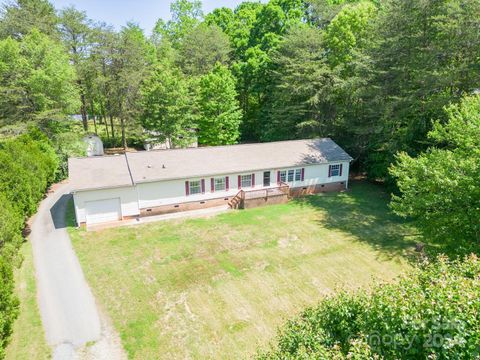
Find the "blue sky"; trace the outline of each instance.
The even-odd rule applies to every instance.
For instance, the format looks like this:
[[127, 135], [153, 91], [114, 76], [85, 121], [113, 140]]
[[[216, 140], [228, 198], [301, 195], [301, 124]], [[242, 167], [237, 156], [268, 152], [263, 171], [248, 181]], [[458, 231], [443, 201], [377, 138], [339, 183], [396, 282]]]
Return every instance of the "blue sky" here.
[[[128, 21], [136, 21], [148, 33], [150, 33], [157, 19], [162, 18], [166, 20], [170, 18], [169, 6], [172, 1], [168, 0], [50, 0], [58, 10], [59, 9], [73, 4], [77, 9], [86, 11], [88, 16], [92, 19], [98, 21], [100, 20], [115, 26], [118, 29]], [[218, 7], [227, 7], [234, 8], [243, 0], [203, 0], [203, 11], [207, 13]], [[0, 1], [5, 3], [5, 0]]]

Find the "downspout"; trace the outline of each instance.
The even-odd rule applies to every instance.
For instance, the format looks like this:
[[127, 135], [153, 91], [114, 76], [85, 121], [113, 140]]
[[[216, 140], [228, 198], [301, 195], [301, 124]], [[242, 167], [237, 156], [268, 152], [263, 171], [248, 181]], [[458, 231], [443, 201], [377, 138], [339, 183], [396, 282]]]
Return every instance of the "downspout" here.
[[134, 187], [137, 197], [137, 207], [139, 212], [138, 216], [140, 217], [140, 208], [139, 197], [139, 193], [137, 185], [134, 181], [133, 178], [129, 164], [128, 159], [127, 152], [124, 153], [124, 154], [127, 166], [132, 184], [133, 188]]

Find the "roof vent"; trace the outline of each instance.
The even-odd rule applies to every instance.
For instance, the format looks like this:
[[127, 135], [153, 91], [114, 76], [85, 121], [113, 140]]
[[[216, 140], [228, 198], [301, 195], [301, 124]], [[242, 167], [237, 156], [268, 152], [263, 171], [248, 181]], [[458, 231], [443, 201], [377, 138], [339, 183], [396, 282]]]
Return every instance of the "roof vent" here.
[[164, 170], [166, 168], [165, 164], [163, 164], [162, 167]]
[[152, 168], [152, 165], [148, 164], [147, 166], [148, 168]]

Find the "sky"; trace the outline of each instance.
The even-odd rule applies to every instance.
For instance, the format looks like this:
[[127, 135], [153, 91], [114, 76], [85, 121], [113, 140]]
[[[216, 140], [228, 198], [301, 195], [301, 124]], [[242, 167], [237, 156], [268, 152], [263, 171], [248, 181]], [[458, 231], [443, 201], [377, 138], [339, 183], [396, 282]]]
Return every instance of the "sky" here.
[[[75, 6], [79, 10], [83, 10], [87, 12], [88, 17], [96, 21], [102, 21], [115, 26], [118, 30], [129, 21], [133, 21], [137, 23], [148, 33], [150, 34], [158, 18], [162, 18], [166, 20], [170, 19], [170, 11], [169, 11], [171, 0], [49, 0], [58, 9], [71, 5]], [[219, 7], [227, 7], [234, 8], [243, 0], [203, 0], [203, 9], [205, 14]]]

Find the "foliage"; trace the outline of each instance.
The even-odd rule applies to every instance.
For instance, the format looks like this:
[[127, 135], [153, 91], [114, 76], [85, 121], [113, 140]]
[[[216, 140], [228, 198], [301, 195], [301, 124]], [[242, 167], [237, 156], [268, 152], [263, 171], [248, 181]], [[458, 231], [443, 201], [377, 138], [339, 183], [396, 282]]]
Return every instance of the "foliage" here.
[[229, 40], [227, 35], [223, 33], [219, 27], [214, 25], [208, 26], [202, 23], [186, 36], [180, 47], [179, 54], [179, 65], [185, 74], [195, 76], [200, 75], [204, 75], [211, 71], [217, 63], [225, 65], [228, 64], [231, 51]]
[[315, 29], [302, 26], [292, 30], [281, 43], [278, 48], [272, 55], [273, 69], [271, 73], [271, 82], [264, 112], [266, 120], [263, 126], [263, 132], [262, 139], [267, 140], [276, 140], [312, 137], [316, 135], [325, 136], [331, 135], [332, 127], [336, 115], [335, 96], [335, 88], [339, 80], [337, 75], [331, 71], [327, 57], [322, 55], [324, 44], [321, 33]]
[[172, 19], [166, 22], [161, 19], [157, 21], [156, 25], [153, 31], [155, 36], [158, 38], [165, 38], [171, 42], [176, 48], [180, 45], [182, 41], [200, 22], [200, 20], [203, 16], [201, 1], [197, 0], [177, 0], [171, 3], [170, 8]]
[[0, 90], [1, 94], [0, 109], [0, 124], [10, 123], [16, 121], [41, 120], [59, 113], [65, 114], [74, 110], [78, 105], [78, 92], [73, 82], [75, 78], [75, 73], [62, 46], [36, 30], [28, 34], [20, 42], [10, 38], [0, 41]]
[[0, 251], [0, 359], [3, 359], [5, 355], [5, 348], [7, 347], [10, 336], [12, 334], [13, 324], [18, 314], [18, 309], [19, 305], [18, 300], [14, 294], [14, 284], [13, 277], [12, 264]]
[[219, 145], [234, 144], [240, 136], [239, 129], [241, 118], [241, 114], [235, 88], [235, 80], [228, 68], [218, 64], [211, 72], [200, 79], [198, 104], [199, 108], [199, 120], [198, 124], [199, 130], [199, 143], [206, 145]]
[[48, 36], [54, 38], [58, 36], [58, 32], [57, 28], [58, 20], [54, 6], [47, 0], [15, 0], [7, 2], [3, 2], [2, 5], [0, 23], [0, 39], [4, 39], [10, 37], [17, 39], [21, 39], [35, 29]]
[[480, 95], [465, 98], [459, 105], [452, 105], [446, 108], [447, 123], [436, 122], [433, 129], [429, 134], [429, 138], [437, 143], [438, 148], [432, 148], [415, 158], [403, 153], [396, 156], [397, 163], [390, 168], [391, 173], [396, 179], [400, 194], [393, 197], [392, 207], [400, 215], [406, 217], [412, 217], [418, 222], [418, 226], [427, 238], [431, 238], [444, 243], [457, 242], [461, 239], [479, 244], [480, 240], [480, 190], [478, 185], [480, 181]]
[[146, 80], [142, 88], [142, 105], [143, 111], [141, 118], [143, 127], [148, 130], [162, 142], [167, 141], [174, 147], [179, 147], [188, 145], [192, 143], [197, 117], [195, 109], [195, 97], [190, 85], [181, 73], [179, 69], [172, 67], [158, 64], [154, 69], [150, 78]]
[[361, 291], [354, 293], [345, 292], [326, 298], [316, 307], [307, 309], [296, 319], [289, 321], [279, 334], [276, 347], [269, 352], [261, 355], [259, 359], [307, 359], [320, 358], [343, 359], [417, 359], [421, 358], [464, 359], [476, 358], [480, 352], [480, 321], [478, 309], [480, 305], [478, 294], [480, 290], [480, 261], [476, 256], [472, 255], [462, 260], [449, 261], [444, 257], [440, 257], [433, 262], [424, 264], [407, 276], [402, 277], [398, 283], [378, 284], [371, 292]]
[[54, 150], [45, 136], [38, 129], [32, 128], [29, 132], [16, 138], [0, 142], [0, 277], [0, 358], [4, 358], [4, 350], [8, 343], [12, 330], [13, 323], [18, 314], [18, 301], [14, 293], [13, 267], [19, 265], [21, 260], [17, 253], [22, 241], [22, 232], [26, 217], [32, 215], [41, 199], [47, 186], [54, 180], [58, 161]]
[[53, 182], [58, 164], [58, 160], [54, 150], [45, 136], [41, 134], [38, 130], [31, 130], [31, 132], [11, 140], [7, 140], [0, 144], [0, 192], [25, 216], [31, 216], [35, 211], [38, 203], [41, 199], [47, 186]]

